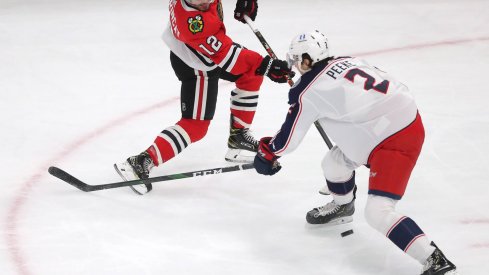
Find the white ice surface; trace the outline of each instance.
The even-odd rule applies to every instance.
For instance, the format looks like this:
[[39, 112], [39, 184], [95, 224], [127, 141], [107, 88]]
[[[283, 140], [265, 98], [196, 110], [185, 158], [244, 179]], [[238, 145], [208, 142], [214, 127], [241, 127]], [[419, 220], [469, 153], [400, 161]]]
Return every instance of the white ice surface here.
[[[331, 199], [316, 193], [324, 184], [319, 163], [327, 149], [315, 129], [311, 129], [298, 151], [281, 159], [283, 170], [274, 177], [267, 177], [248, 171], [159, 183], [153, 192], [143, 197], [137, 196], [126, 188], [84, 193], [47, 174], [49, 165], [56, 165], [93, 184], [120, 181], [111, 164], [146, 149], [159, 131], [179, 120], [179, 84], [168, 61], [169, 51], [159, 38], [168, 18], [167, 1], [161, 0], [85, 0], [0, 0], [0, 166], [2, 175], [0, 197], [0, 274], [40, 275], [45, 274], [349, 274], [404, 275], [420, 274], [420, 265], [367, 225], [363, 216], [367, 187], [367, 169], [360, 168], [357, 175], [359, 190], [354, 223], [331, 228], [306, 225], [305, 212]], [[489, 1], [485, 0], [396, 0], [311, 0], [297, 1], [261, 0], [256, 24], [278, 55], [283, 56], [292, 37], [302, 30], [320, 29], [328, 35], [333, 55], [361, 55], [406, 83], [415, 95], [425, 124], [427, 136], [423, 151], [398, 210], [413, 218], [459, 268], [461, 274], [486, 274], [489, 269], [489, 184], [487, 178], [489, 163], [489, 123], [487, 74], [489, 70]], [[223, 159], [226, 149], [231, 84], [222, 82], [216, 115], [206, 138], [154, 172], [153, 176], [228, 165]], [[274, 134], [281, 124], [287, 109], [287, 88], [266, 80], [261, 91], [260, 104], [253, 129], [257, 137]], [[263, 54], [264, 50], [247, 26], [233, 20], [234, 1], [224, 1], [227, 32], [236, 41]], [[354, 228], [355, 234], [341, 239], [340, 232]]]

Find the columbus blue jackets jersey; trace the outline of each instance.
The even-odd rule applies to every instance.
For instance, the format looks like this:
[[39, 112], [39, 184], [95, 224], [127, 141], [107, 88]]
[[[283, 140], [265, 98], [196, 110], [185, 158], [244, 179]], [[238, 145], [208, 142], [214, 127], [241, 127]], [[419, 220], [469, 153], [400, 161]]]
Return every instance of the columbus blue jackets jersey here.
[[407, 126], [415, 119], [417, 112], [417, 107], [412, 95], [406, 86], [388, 74], [358, 58], [346, 57], [339, 57], [326, 62], [319, 63], [310, 71], [304, 74], [289, 92], [289, 101], [290, 107], [285, 121], [280, 130], [272, 140], [270, 146], [273, 152], [279, 156], [289, 153], [298, 146], [313, 123], [317, 119], [328, 135], [349, 159], [359, 164], [365, 164], [372, 150], [385, 139]]

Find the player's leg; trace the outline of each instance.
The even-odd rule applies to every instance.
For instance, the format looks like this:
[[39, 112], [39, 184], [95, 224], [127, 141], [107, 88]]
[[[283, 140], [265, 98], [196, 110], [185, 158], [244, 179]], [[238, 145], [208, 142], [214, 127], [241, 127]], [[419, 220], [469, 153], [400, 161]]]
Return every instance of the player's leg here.
[[236, 83], [236, 88], [231, 92], [230, 105], [231, 118], [230, 121], [230, 135], [228, 139], [228, 151], [225, 157], [226, 160], [234, 162], [252, 162], [258, 147], [258, 142], [249, 131], [252, 124], [258, 103], [258, 92], [264, 78], [251, 72], [238, 76], [234, 76], [222, 70], [221, 78], [232, 81]]
[[175, 125], [168, 127], [161, 132], [150, 147], [146, 151], [148, 152], [156, 166], [171, 159], [180, 153], [192, 143], [199, 141], [206, 135], [210, 122], [213, 118], [215, 111], [218, 91], [219, 69], [206, 72], [197, 70], [190, 67], [172, 53], [170, 59], [174, 70], [181, 83], [181, 110], [182, 118]]
[[322, 163], [323, 172], [329, 189], [332, 195], [333, 199], [331, 202], [323, 206], [315, 208], [308, 212], [306, 216], [307, 222], [313, 224], [331, 224], [329, 225], [340, 224], [350, 222], [353, 220], [353, 215], [355, 210], [354, 205], [356, 189], [355, 180], [355, 170], [359, 165], [348, 159], [336, 145], [327, 153]]
[[430, 242], [418, 225], [409, 217], [396, 212], [395, 207], [398, 200], [387, 197], [375, 195], [368, 195], [367, 204], [365, 210], [365, 217], [368, 224], [388, 238], [397, 246], [412, 257], [422, 263], [434, 252], [434, 247], [430, 246]]
[[427, 237], [420, 227], [409, 217], [399, 213], [394, 209], [398, 200], [387, 197], [374, 195], [369, 195], [365, 212], [366, 220], [368, 224], [391, 240], [394, 244], [417, 261], [424, 266], [423, 275], [444, 274], [455, 274], [455, 267], [443, 254]]
[[218, 91], [219, 69], [213, 70], [208, 72], [196, 70], [188, 66], [175, 55], [171, 54], [172, 65], [178, 78], [182, 82], [181, 89], [180, 103], [182, 118], [175, 125], [165, 128], [157, 137], [154, 142], [146, 151], [148, 152], [156, 166], [169, 160], [179, 154], [192, 143], [199, 141], [206, 135], [210, 122], [213, 118], [215, 111]]
[[365, 211], [366, 221], [375, 229], [384, 235], [402, 250], [425, 266], [424, 274], [457, 274], [445, 272], [454, 272], [455, 266], [446, 259], [441, 252], [426, 236], [420, 227], [409, 217], [398, 213], [395, 209], [397, 201], [401, 199], [405, 191], [410, 176], [421, 150], [424, 138], [424, 130], [419, 116], [413, 123], [381, 144], [374, 150], [369, 159], [369, 164], [371, 170], [369, 184], [369, 194]]
[[153, 143], [148, 149], [136, 156], [129, 157], [126, 162], [115, 165], [116, 171], [126, 180], [132, 180], [136, 179], [147, 178], [152, 168], [161, 164], [171, 159], [180, 153], [192, 143], [197, 142], [205, 136], [209, 125], [214, 115], [218, 91], [219, 69], [206, 72], [193, 69], [187, 65], [175, 55], [171, 52], [170, 59], [175, 73], [181, 82], [181, 109], [182, 117], [175, 125], [165, 128], [156, 138]]

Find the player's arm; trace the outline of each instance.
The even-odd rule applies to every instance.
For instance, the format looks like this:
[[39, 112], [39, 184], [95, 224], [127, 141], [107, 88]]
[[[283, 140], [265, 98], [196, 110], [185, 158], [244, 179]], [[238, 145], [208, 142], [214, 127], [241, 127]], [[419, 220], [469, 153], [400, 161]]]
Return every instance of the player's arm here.
[[273, 137], [265, 137], [260, 140], [258, 153], [255, 158], [254, 163], [254, 167], [258, 173], [266, 175], [272, 175], [278, 172], [281, 168], [280, 164], [277, 160], [283, 155], [287, 154], [295, 150], [299, 145], [307, 132], [318, 116], [318, 112], [313, 102], [306, 98], [300, 98], [300, 93], [295, 93], [292, 89], [288, 97], [292, 97], [289, 100], [290, 107], [286, 119], [278, 133]]
[[281, 128], [273, 138], [270, 143], [270, 147], [275, 155], [279, 157], [290, 153], [296, 149], [302, 141], [307, 132], [313, 124], [318, 118], [318, 112], [314, 104], [306, 97], [291, 103], [284, 123], [282, 124]]
[[[286, 62], [278, 60], [272, 60], [268, 57], [263, 57], [256, 52], [245, 48], [234, 42], [230, 37], [226, 35], [224, 26], [220, 20], [210, 15], [200, 14], [189, 18], [187, 13], [181, 14], [174, 14], [174, 23], [179, 31], [173, 30], [174, 36], [194, 50], [198, 52], [211, 60], [220, 67], [234, 75], [249, 74], [254, 74], [265, 75], [277, 82], [286, 82], [286, 77], [290, 72]], [[248, 2], [245, 6], [256, 5], [256, 1], [243, 1]], [[251, 11], [245, 11], [245, 14], [252, 15], [247, 12]]]
[[243, 47], [236, 43], [234, 43], [223, 31], [206, 37], [196, 37], [192, 40], [184, 42], [194, 49], [209, 58], [221, 68], [234, 75], [239, 75], [251, 72], [257, 74], [267, 76], [273, 81], [281, 83], [285, 83], [287, 80], [286, 76], [292, 73], [286, 61], [278, 60], [274, 60], [267, 56], [263, 57], [256, 52]]
[[221, 32], [197, 39], [196, 40], [187, 42], [187, 44], [212, 60], [216, 64], [223, 69], [233, 74], [238, 75], [250, 71], [255, 71], [260, 65], [263, 59], [261, 55], [256, 52], [247, 49], [238, 44], [233, 43], [232, 39], [221, 31]]

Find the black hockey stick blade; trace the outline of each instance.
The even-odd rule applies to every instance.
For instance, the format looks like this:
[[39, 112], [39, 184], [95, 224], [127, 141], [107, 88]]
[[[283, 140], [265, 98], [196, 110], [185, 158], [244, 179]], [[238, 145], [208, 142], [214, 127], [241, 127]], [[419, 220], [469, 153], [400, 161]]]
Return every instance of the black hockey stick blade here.
[[201, 176], [231, 172], [243, 170], [252, 169], [254, 164], [241, 164], [233, 166], [216, 168], [194, 171], [180, 173], [162, 176], [139, 180], [125, 181], [118, 182], [106, 184], [96, 185], [90, 185], [76, 178], [67, 172], [57, 167], [51, 166], [48, 170], [49, 173], [55, 177], [56, 177], [85, 192], [89, 192], [114, 188], [125, 187], [142, 184], [147, 184], [164, 181], [188, 178], [191, 177]]

